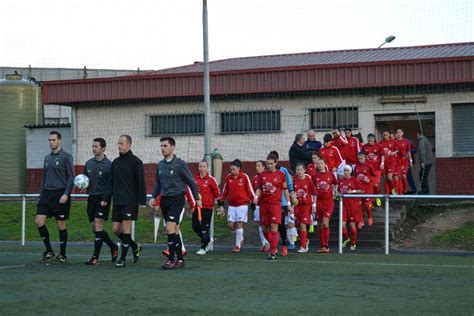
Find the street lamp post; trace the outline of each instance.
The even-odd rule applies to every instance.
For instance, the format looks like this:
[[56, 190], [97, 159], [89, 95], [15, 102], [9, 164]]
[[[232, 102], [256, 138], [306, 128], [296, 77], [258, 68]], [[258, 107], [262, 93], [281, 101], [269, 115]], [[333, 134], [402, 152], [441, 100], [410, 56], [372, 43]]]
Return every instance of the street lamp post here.
[[391, 36], [388, 36], [385, 40], [378, 48], [381, 48], [384, 44], [392, 42], [394, 40], [395, 40], [396, 37], [393, 35], [389, 35]]

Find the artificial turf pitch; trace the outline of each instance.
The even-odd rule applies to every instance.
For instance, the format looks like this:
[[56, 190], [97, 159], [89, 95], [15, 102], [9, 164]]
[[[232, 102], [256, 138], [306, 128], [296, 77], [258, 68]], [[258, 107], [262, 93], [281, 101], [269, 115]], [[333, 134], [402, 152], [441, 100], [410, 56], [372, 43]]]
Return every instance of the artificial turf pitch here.
[[275, 261], [267, 261], [264, 254], [249, 251], [236, 254], [221, 251], [210, 253], [203, 258], [190, 253], [187, 257], [186, 266], [183, 270], [164, 271], [161, 267], [164, 260], [159, 247], [151, 246], [145, 247], [138, 263], [127, 262], [126, 268], [116, 268], [110, 261], [108, 249], [104, 247], [103, 258], [98, 266], [84, 266], [91, 253], [91, 245], [68, 247], [68, 264], [53, 263], [49, 265], [38, 263], [40, 252], [44, 250], [39, 246], [22, 247], [9, 243], [0, 243], [0, 315], [21, 314], [188, 314], [355, 314], [410, 314], [429, 313], [474, 314], [474, 257], [402, 255], [352, 254], [291, 254], [285, 258], [280, 257]]

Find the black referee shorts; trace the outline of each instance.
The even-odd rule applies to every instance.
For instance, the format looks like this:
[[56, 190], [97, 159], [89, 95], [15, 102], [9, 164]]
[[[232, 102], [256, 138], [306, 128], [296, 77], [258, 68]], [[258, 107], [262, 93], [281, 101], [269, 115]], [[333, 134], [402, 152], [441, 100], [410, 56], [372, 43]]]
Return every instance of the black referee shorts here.
[[69, 219], [70, 210], [71, 204], [71, 198], [69, 194], [67, 202], [63, 204], [59, 203], [61, 197], [64, 193], [64, 189], [59, 189], [57, 190], [42, 190], [39, 200], [37, 204], [37, 210], [36, 215], [46, 215], [48, 218], [55, 217], [55, 219], [61, 221]]
[[115, 222], [121, 222], [125, 220], [131, 220], [135, 221], [137, 220], [138, 212], [138, 205], [134, 205], [130, 206], [126, 205], [115, 205], [113, 206], [112, 215], [112, 221]]
[[89, 222], [94, 222], [94, 219], [97, 218], [108, 220], [109, 213], [110, 207], [110, 201], [106, 201], [108, 202], [106, 206], [102, 206], [101, 204], [102, 200], [102, 195], [91, 195], [88, 197], [87, 208], [87, 213], [89, 220]]
[[183, 210], [185, 203], [185, 198], [184, 194], [177, 196], [162, 196], [161, 199], [160, 206], [162, 211], [163, 217], [166, 222], [173, 222], [179, 225], [181, 214]]

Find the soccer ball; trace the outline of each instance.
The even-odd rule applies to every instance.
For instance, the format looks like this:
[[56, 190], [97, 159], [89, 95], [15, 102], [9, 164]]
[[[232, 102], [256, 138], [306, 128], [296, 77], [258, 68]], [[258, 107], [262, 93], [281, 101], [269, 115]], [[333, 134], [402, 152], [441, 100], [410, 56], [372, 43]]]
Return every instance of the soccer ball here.
[[81, 190], [86, 189], [89, 185], [90, 180], [89, 179], [86, 175], [82, 174], [78, 175], [77, 175], [74, 180], [74, 185], [77, 189]]

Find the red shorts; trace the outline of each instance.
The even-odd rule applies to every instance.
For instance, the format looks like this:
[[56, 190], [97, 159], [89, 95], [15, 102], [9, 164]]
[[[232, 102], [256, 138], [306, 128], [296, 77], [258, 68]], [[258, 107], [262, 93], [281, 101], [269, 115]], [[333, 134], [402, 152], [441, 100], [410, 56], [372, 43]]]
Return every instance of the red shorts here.
[[309, 204], [298, 204], [295, 208], [295, 216], [296, 224], [303, 224], [310, 225], [311, 223], [311, 205]]
[[264, 226], [268, 226], [271, 224], [281, 224], [282, 218], [282, 208], [281, 204], [276, 205], [272, 204], [261, 204], [260, 207], [260, 224]]
[[381, 178], [382, 174], [383, 171], [379, 169], [375, 170], [374, 171], [375, 177], [374, 175], [372, 182], [373, 180], [374, 185], [379, 186], [380, 182], [381, 182]]
[[319, 200], [318, 198], [317, 203], [317, 218], [318, 222], [322, 222], [323, 217], [330, 219], [331, 216], [334, 210], [334, 201], [333, 199], [329, 200]]
[[400, 161], [400, 165], [399, 163], [398, 168], [397, 172], [400, 174], [398, 175], [407, 175], [409, 166], [409, 159], [407, 158], [403, 158]]
[[356, 208], [348, 209], [349, 208], [344, 208], [343, 211], [343, 221], [346, 222], [362, 222], [363, 220], [363, 215], [361, 206]]
[[394, 162], [392, 163], [384, 164], [384, 168], [383, 173], [386, 174], [390, 173], [394, 174], [396, 171], [396, 163]]

